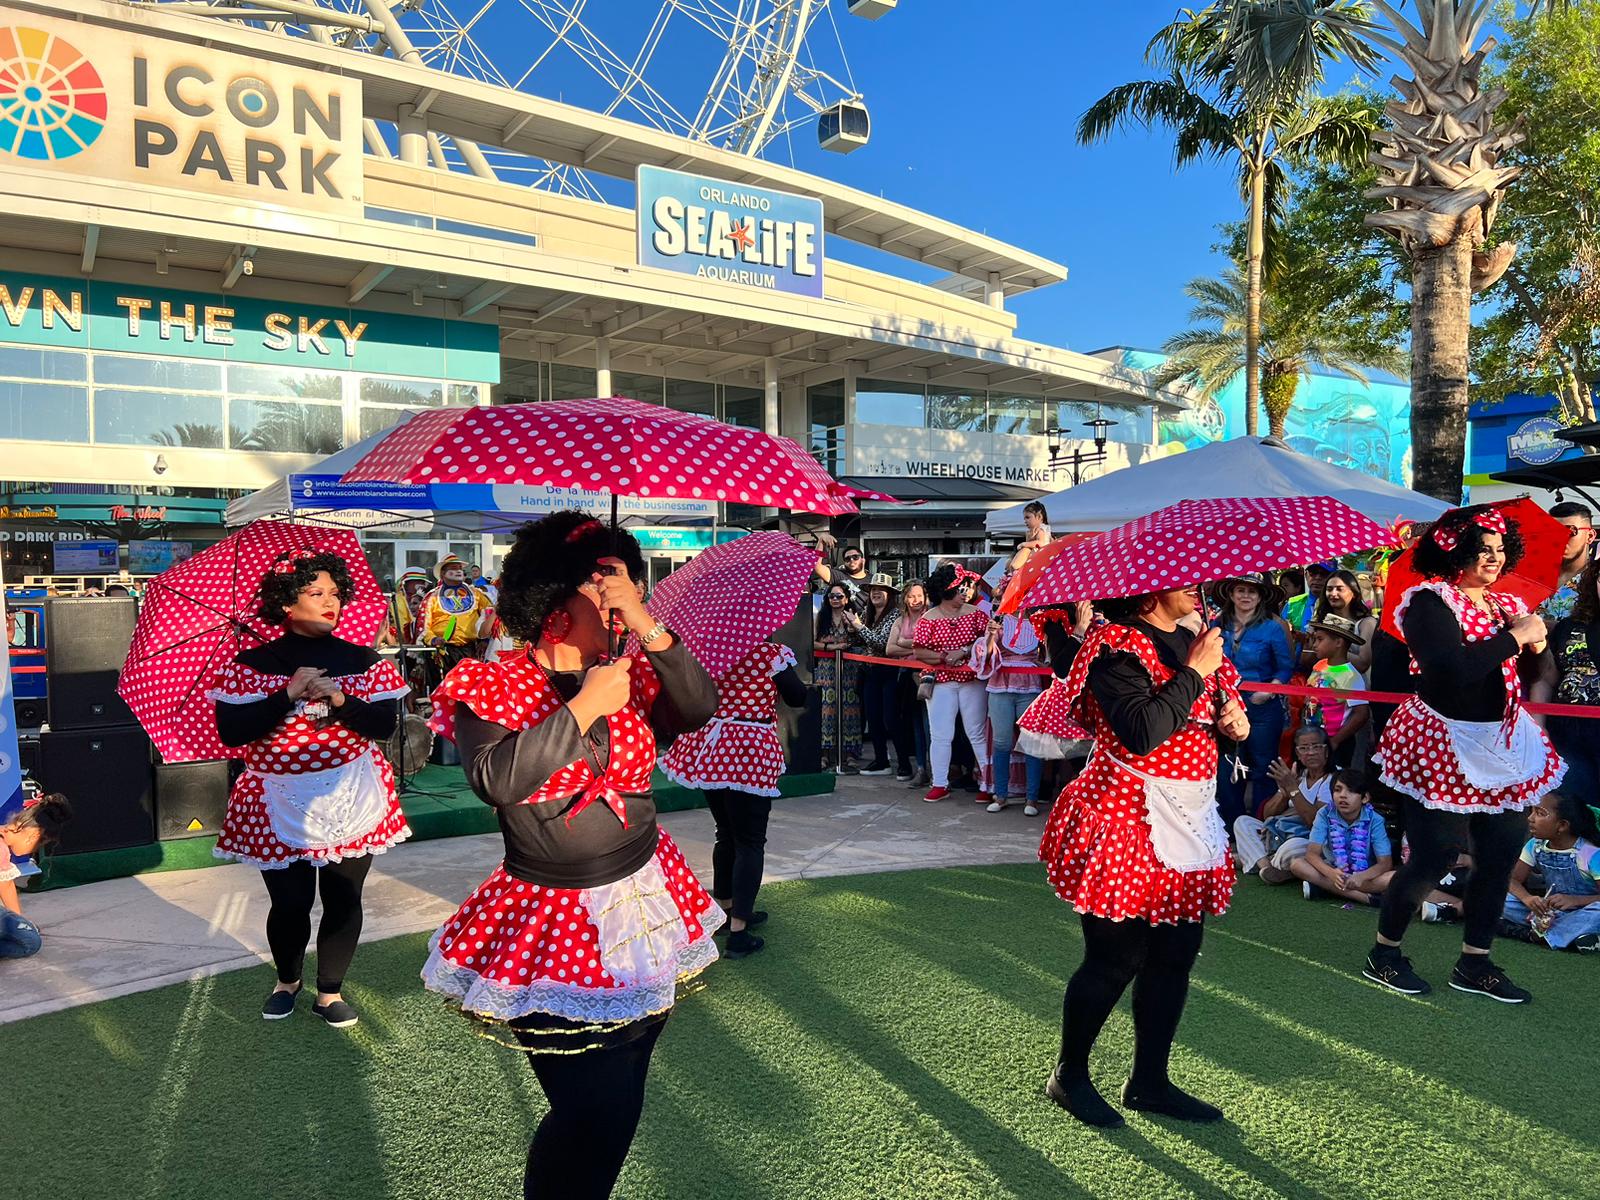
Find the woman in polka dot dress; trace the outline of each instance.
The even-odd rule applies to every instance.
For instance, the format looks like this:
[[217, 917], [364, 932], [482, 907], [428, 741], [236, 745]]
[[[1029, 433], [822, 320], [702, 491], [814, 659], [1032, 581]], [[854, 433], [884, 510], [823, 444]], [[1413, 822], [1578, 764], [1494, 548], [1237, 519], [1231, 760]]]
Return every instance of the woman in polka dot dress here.
[[704, 790], [715, 825], [712, 896], [729, 915], [729, 932], [724, 952], [729, 959], [743, 958], [763, 948], [764, 939], [749, 930], [766, 922], [767, 914], [754, 908], [764, 869], [764, 850], [773, 797], [780, 795], [778, 780], [787, 768], [775, 719], [778, 699], [794, 708], [806, 704], [807, 689], [797, 672], [797, 656], [790, 647], [764, 641], [717, 679], [719, 706], [705, 727], [680, 737], [660, 760], [661, 771], [680, 785]]
[[[522, 527], [504, 562], [499, 612], [509, 634], [527, 642], [522, 654], [491, 663], [464, 660], [434, 692], [433, 728], [458, 744], [472, 790], [497, 811], [505, 846], [504, 861], [433, 937], [422, 981], [476, 1019], [507, 1025], [528, 1058], [550, 1104], [528, 1151], [524, 1195], [585, 1198], [610, 1195], [641, 1116], [648, 1061], [681, 986], [717, 958], [711, 935], [724, 919], [656, 818], [650, 783], [659, 743], [703, 726], [717, 708], [716, 686], [682, 643], [650, 616], [632, 582], [645, 567], [636, 540], [583, 513], [563, 512]], [[603, 612], [613, 613], [640, 641], [642, 656], [605, 662], [610, 635]]]
[[215, 703], [219, 736], [225, 745], [241, 748], [245, 768], [232, 789], [215, 853], [260, 867], [272, 902], [266, 927], [279, 981], [263, 1007], [264, 1019], [282, 1019], [293, 1014], [299, 990], [313, 904], [320, 890], [323, 908], [317, 939], [317, 997], [312, 1011], [334, 1027], [352, 1026], [359, 1018], [340, 992], [362, 928], [362, 891], [372, 857], [411, 835], [381, 745], [397, 727], [399, 698], [410, 691], [393, 664], [370, 649], [331, 636], [355, 589], [343, 558], [302, 549], [281, 556], [259, 586], [259, 617], [287, 629], [281, 637], [245, 652], [226, 667], [210, 697]]
[[949, 774], [957, 721], [961, 723], [979, 763], [974, 771], [981, 782], [975, 801], [986, 806], [993, 800], [989, 790], [988, 707], [986, 688], [969, 664], [974, 644], [986, 635], [989, 623], [987, 614], [970, 603], [976, 574], [945, 562], [930, 575], [925, 586], [932, 605], [913, 631], [914, 656], [933, 670], [934, 688], [928, 703], [932, 787], [923, 799], [934, 803], [949, 796]]
[[1048, 1096], [1088, 1125], [1119, 1126], [1123, 1118], [1096, 1092], [1087, 1071], [1091, 1050], [1107, 1017], [1130, 982], [1134, 983], [1135, 1051], [1131, 1075], [1121, 1094], [1126, 1107], [1196, 1121], [1218, 1120], [1220, 1111], [1180, 1090], [1168, 1077], [1168, 1058], [1202, 936], [1202, 919], [1225, 912], [1234, 885], [1233, 869], [1215, 798], [1217, 751], [1213, 728], [1234, 739], [1249, 732], [1238, 690], [1238, 675], [1222, 656], [1217, 630], [1197, 636], [1180, 623], [1199, 604], [1195, 589], [1187, 587], [1099, 605], [1109, 622], [1090, 632], [1064, 683], [1072, 717], [1093, 734], [1094, 746], [1082, 773], [1067, 787], [1048, 817], [1039, 852], [1056, 893], [1081, 915], [1085, 959], [1065, 989], [1061, 1058], [1047, 1083]]
[[1522, 655], [1545, 656], [1545, 625], [1518, 596], [1488, 590], [1522, 556], [1522, 538], [1500, 509], [1478, 506], [1447, 512], [1411, 550], [1413, 567], [1425, 581], [1400, 595], [1395, 617], [1411, 655], [1417, 690], [1386, 722], [1378, 751], [1382, 781], [1404, 796], [1404, 826], [1411, 853], [1384, 894], [1377, 939], [1362, 972], [1368, 979], [1407, 995], [1431, 991], [1400, 950], [1401, 940], [1418, 905], [1464, 849], [1471, 852], [1473, 867], [1463, 903], [1464, 946], [1448, 981], [1455, 990], [1484, 994], [1506, 1003], [1524, 1003], [1531, 997], [1488, 958], [1511, 872], [1527, 837], [1527, 810], [1561, 782], [1567, 768], [1522, 704], [1518, 663]]

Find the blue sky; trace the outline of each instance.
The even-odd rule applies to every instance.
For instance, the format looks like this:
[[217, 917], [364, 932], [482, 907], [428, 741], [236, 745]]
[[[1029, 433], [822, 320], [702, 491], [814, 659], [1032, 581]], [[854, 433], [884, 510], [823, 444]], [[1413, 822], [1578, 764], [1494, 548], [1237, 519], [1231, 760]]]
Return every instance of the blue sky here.
[[[792, 143], [794, 165], [988, 233], [1068, 265], [1068, 282], [1012, 301], [1023, 336], [1084, 351], [1115, 343], [1153, 349], [1187, 322], [1186, 281], [1219, 270], [1217, 222], [1235, 219], [1241, 210], [1235, 175], [1227, 164], [1197, 164], [1176, 172], [1166, 133], [1131, 130], [1095, 147], [1078, 147], [1073, 132], [1083, 110], [1113, 85], [1148, 74], [1141, 57], [1151, 34], [1178, 11], [1170, 0], [1130, 0], [1103, 6], [1076, 0], [902, 0], [897, 9], [875, 22], [848, 15], [843, 0], [829, 0], [856, 85], [866, 96], [872, 117], [872, 142], [849, 156], [821, 151], [809, 131], [797, 131]], [[721, 49], [679, 15], [646, 75], [681, 111], [695, 113]], [[503, 71], [515, 75], [551, 38], [510, 0], [503, 0], [477, 31]], [[631, 58], [659, 6], [656, 0], [609, 0], [586, 7], [584, 18], [622, 56]], [[558, 50], [538, 71], [529, 90], [592, 106], [609, 94], [587, 69]], [[822, 22], [818, 48], [822, 66], [836, 61], [830, 27]], [[872, 265], [872, 254], [853, 253], [836, 239], [829, 250]], [[479, 7], [468, 0], [445, 0], [461, 16]], [[789, 146], [775, 145], [769, 157], [789, 162]], [[924, 279], [937, 275], [902, 263], [899, 268]]]

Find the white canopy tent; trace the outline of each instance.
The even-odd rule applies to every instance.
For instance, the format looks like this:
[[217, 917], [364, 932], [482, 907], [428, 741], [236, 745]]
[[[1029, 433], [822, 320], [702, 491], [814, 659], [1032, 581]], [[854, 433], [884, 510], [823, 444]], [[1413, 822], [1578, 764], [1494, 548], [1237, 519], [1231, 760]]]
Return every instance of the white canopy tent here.
[[[1128, 467], [1043, 498], [1052, 532], [1103, 532], [1182, 500], [1198, 498], [1332, 496], [1384, 526], [1398, 519], [1433, 520], [1450, 508], [1449, 504], [1352, 469], [1340, 467], [1295, 452], [1276, 438], [1237, 438]], [[1023, 534], [1023, 503], [989, 513], [985, 522], [990, 535], [1000, 536]]]

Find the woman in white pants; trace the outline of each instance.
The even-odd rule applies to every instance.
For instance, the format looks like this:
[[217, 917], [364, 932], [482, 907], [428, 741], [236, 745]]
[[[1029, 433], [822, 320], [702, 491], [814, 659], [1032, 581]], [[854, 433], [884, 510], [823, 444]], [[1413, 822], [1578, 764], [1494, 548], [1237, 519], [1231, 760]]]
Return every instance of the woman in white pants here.
[[933, 668], [934, 686], [929, 705], [931, 775], [933, 786], [924, 798], [933, 803], [949, 795], [949, 770], [957, 716], [972, 744], [980, 775], [980, 789], [974, 800], [986, 807], [991, 801], [988, 777], [988, 703], [986, 689], [969, 664], [973, 645], [986, 635], [989, 619], [983, 611], [967, 602], [966, 582], [974, 574], [947, 562], [939, 567], [926, 581], [927, 596], [933, 605], [915, 627], [913, 641], [915, 658]]

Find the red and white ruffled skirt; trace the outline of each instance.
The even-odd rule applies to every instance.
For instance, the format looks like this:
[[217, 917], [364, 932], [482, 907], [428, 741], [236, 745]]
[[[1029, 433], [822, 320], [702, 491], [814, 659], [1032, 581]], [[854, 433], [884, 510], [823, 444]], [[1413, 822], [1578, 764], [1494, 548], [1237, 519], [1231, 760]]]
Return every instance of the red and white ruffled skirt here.
[[1526, 810], [1561, 783], [1568, 768], [1526, 710], [1520, 710], [1509, 743], [1500, 723], [1458, 722], [1442, 716], [1414, 695], [1399, 707], [1387, 723], [1379, 746], [1380, 780], [1430, 809], [1468, 813], [1489, 813]]
[[504, 1023], [542, 1013], [598, 1032], [668, 1011], [677, 999], [679, 986], [700, 973], [718, 957], [712, 936], [726, 916], [703, 889], [664, 829], [651, 862], [622, 880], [592, 888], [556, 888], [520, 881], [499, 866], [432, 937], [422, 979], [425, 986], [457, 1003], [466, 1015]]
[[765, 797], [779, 797], [778, 779], [786, 770], [781, 740], [772, 721], [755, 721], [736, 718], [713, 718], [706, 726], [678, 737], [657, 764], [664, 775], [682, 786], [702, 790], [730, 789]]
[[1015, 749], [1022, 753], [1048, 760], [1080, 757], [1088, 753], [1091, 734], [1071, 718], [1069, 701], [1064, 680], [1054, 677], [1050, 685], [1032, 702], [1019, 720]]

